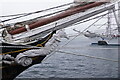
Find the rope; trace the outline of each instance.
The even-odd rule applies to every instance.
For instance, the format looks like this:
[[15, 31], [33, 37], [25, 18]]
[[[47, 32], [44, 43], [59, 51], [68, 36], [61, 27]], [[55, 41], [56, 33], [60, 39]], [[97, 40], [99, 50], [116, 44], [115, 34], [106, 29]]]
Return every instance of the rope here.
[[[8, 52], [0, 54], [0, 55], [5, 54], [9, 54], [17, 52], [24, 51], [28, 50], [32, 48], [42, 48], [44, 43], [45, 43], [49, 40], [52, 35], [53, 34], [50, 34], [47, 39], [40, 44], [39, 44], [35, 46], [28, 45], [24, 46], [12, 46], [14, 47], [10, 46], [8, 46], [9, 47], [13, 47], [11, 48], [15, 47], [18, 48], [24, 48], [25, 47], [27, 49], [23, 49], [15, 51]], [[7, 46], [4, 46], [3, 47], [6, 47], [7, 47]], [[1, 46], [0, 47], [1, 47], [3, 46]], [[30, 47], [30, 48], [29, 49], [29, 47]]]
[[[109, 12], [99, 16], [96, 16], [96, 17], [86, 20], [82, 22], [76, 23], [75, 24], [71, 25], [72, 27], [73, 25], [77, 25], [81, 23], [83, 23], [97, 18], [99, 18], [97, 21], [95, 21], [94, 23], [89, 26], [80, 33], [84, 32], [85, 30], [92, 26], [95, 22], [99, 21], [102, 18], [106, 15], [113, 12]], [[76, 35], [75, 37], [62, 46], [62, 47], [68, 44], [76, 38], [81, 35], [81, 34]], [[118, 9], [114, 11], [120, 10]], [[100, 17], [100, 18], [99, 17]]]
[[[56, 53], [56, 51], [60, 49], [59, 45], [56, 49], [57, 50], [55, 50], [43, 59], [41, 62], [42, 63], [52, 56], [52, 55]], [[56, 22], [55, 27], [57, 24]], [[58, 33], [59, 33], [59, 32], [58, 31]]]
[[101, 16], [101, 17], [90, 25], [85, 29], [81, 32], [83, 32], [90, 28], [92, 26], [97, 22], [105, 16]]
[[108, 23], [106, 21], [104, 24], [97, 28], [99, 29]]
[[0, 48], [38, 48], [39, 49], [43, 47], [31, 46], [0, 46]]
[[78, 22], [72, 25], [72, 26], [76, 25], [87, 22], [91, 20], [93, 20], [97, 18], [101, 17], [113, 12], [120, 10], [120, 9], [115, 9], [114, 11], [105, 13], [105, 14], [100, 15], [90, 19], [84, 21]]
[[67, 45], [72, 41], [82, 34], [85, 30], [89, 28], [96, 22], [100, 20], [103, 16], [101, 17], [92, 24], [85, 29], [80, 33], [74, 37], [72, 39], [62, 46], [60, 47], [65, 47]]
[[[52, 55], [56, 53], [56, 51], [53, 51], [53, 52], [46, 56], [41, 62], [42, 63], [49, 59]], [[56, 50], [58, 50], [57, 48]]]
[[[28, 20], [29, 21], [40, 18], [49, 16], [63, 11], [68, 10], [66, 9], [58, 11], [56, 11], [56, 12], [45, 15], [32, 19]], [[1, 21], [1, 22], [5, 22], [16, 19], [26, 16], [30, 15], [31, 14], [28, 14], [24, 15], [12, 18]], [[23, 22], [25, 22], [24, 20]]]
[[[62, 47], [66, 46], [68, 44], [72, 41], [79, 36], [86, 30], [91, 27], [91, 26], [94, 25], [94, 23], [95, 23], [101, 19], [102, 18], [106, 15], [113, 12], [108, 12], [102, 15], [104, 15], [96, 16], [97, 17], [92, 18], [82, 22], [79, 22], [79, 23], [75, 23], [76, 24], [70, 25], [73, 26], [73, 25], [77, 25], [81, 23], [83, 23], [97, 18], [99, 18], [98, 20], [97, 20], [92, 24], [82, 31], [83, 31], [74, 37], [75, 37], [62, 46]], [[119, 10], [119, 9], [113, 11], [116, 11]], [[100, 17], [100, 18], [99, 17]]]
[[74, 53], [67, 52], [63, 51], [55, 51], [57, 52], [69, 54], [80, 56], [82, 56], [92, 58], [103, 60], [107, 61], [118, 62], [117, 60], [114, 60], [101, 57], [91, 56], [82, 54]]
[[[94, 48], [88, 47], [62, 47], [59, 49], [103, 49], [101, 50], [105, 49], [103, 50], [112, 49], [118, 49], [118, 47], [116, 48], [100, 48], [92, 47]], [[0, 46], [0, 48], [31, 48], [42, 49], [44, 47], [31, 46]], [[38, 44], [41, 45], [43, 44]]]
[[[70, 3], [62, 5], [55, 7], [51, 8], [39, 11], [28, 13], [23, 13], [23, 15], [21, 14], [15, 14], [18, 15], [22, 15], [17, 17], [16, 17], [8, 19], [2, 21], [0, 22], [5, 22], [16, 19], [30, 15], [37, 13], [39, 13], [45, 11], [51, 10], [57, 8], [65, 6], [72, 4], [73, 3]], [[41, 18], [47, 16], [49, 16], [66, 10], [68, 9], [63, 9], [65, 10], [62, 10], [52, 13], [42, 16], [36, 18], [34, 19]], [[16, 16], [14, 15], [7, 15], [10, 16]], [[1, 16], [4, 17], [6, 16]]]
[[[71, 40], [69, 41], [64, 45], [62, 47], [68, 44], [73, 40], [80, 35], [80, 34], [76, 36]], [[81, 22], [79, 23], [81, 23], [94, 19], [98, 17], [102, 17], [101, 16], [97, 16], [97, 17], [91, 19]], [[103, 16], [108, 14], [109, 13], [102, 15]], [[77, 22], [77, 24], [78, 24], [78, 23]], [[58, 47], [58, 49], [59, 49], [59, 48]], [[54, 53], [55, 53], [55, 52], [54, 51]], [[52, 55], [52, 54], [51, 53], [51, 55]], [[50, 56], [49, 55], [49, 57], [50, 57]]]
[[[82, 34], [80, 32], [79, 34], [75, 36], [75, 37], [70, 40], [65, 44], [57, 48], [57, 50], [60, 50], [58, 49], [63, 48], [76, 38]], [[52, 53], [45, 58], [42, 62], [46, 61], [47, 59], [53, 55], [56, 51]], [[101, 18], [100, 17], [100, 19], [101, 19]], [[98, 20], [99, 20], [99, 19], [98, 18]], [[83, 31], [84, 31], [84, 30], [83, 29]]]
[[101, 50], [105, 49], [104, 50], [114, 49], [118, 50], [118, 47], [112, 48], [105, 48], [97, 47], [99, 48], [95, 47], [90, 48], [92, 47], [64, 47], [60, 49], [79, 49], [77, 50], [84, 49], [103, 49]]
[[[108, 12], [108, 13], [99, 16], [96, 16], [97, 17], [92, 18], [82, 22], [80, 22], [76, 24], [76, 23], [70, 26], [77, 25], [81, 23], [83, 23], [97, 18], [99, 18], [97, 21], [94, 22], [93, 24], [91, 24], [90, 26], [88, 26], [89, 27], [92, 26], [94, 23], [101, 19], [103, 16], [107, 15], [108, 13], [111, 13], [111, 12]], [[110, 60], [105, 58], [95, 57], [94, 56], [80, 55], [80, 56], [91, 57], [91, 58], [102, 59], [102, 60], [108, 60], [108, 61], [119, 62], [114, 60]], [[81, 35], [81, 33], [77, 35], [65, 44], [60, 47], [57, 50], [61, 48], [63, 48], [76, 38]], [[43, 62], [48, 59], [49, 57], [51, 57], [55, 52], [52, 53], [52, 54], [50, 54], [48, 57], [45, 58], [42, 62]], [[81, 32], [84, 32], [86, 29]], [[117, 10], [115, 10], [116, 12]], [[100, 17], [100, 18], [99, 17]]]
[[[5, 20], [1, 21], [4, 22], [8, 21], [19, 18], [30, 15], [36, 13], [40, 13], [38, 12], [32, 12], [34, 13], [29, 13], [24, 15], [13, 18], [12, 18]], [[78, 24], [86, 22], [87, 21], [85, 21], [78, 23]], [[110, 13], [111, 13], [113, 12], [109, 12], [105, 14], [106, 15]], [[114, 12], [118, 10], [120, 9], [116, 9], [115, 11], [114, 9]], [[68, 5], [69, 5], [73, 3], [68, 3]], [[67, 5], [67, 4], [66, 3], [66, 5]], [[65, 11], [65, 10], [64, 9], [64, 11]], [[54, 14], [55, 14], [55, 13], [54, 12]], [[105, 15], [103, 15], [103, 16], [104, 16]], [[38, 18], [39, 18], [39, 17], [38, 16]], [[41, 18], [41, 17], [40, 16], [40, 18]], [[88, 21], [89, 21], [89, 20], [88, 19]]]
[[33, 12], [27, 13], [16, 14], [10, 15], [0, 16], [1, 17], [9, 17], [22, 15], [29, 15], [42, 12], [50, 10], [61, 7], [66, 6], [71, 4], [73, 3], [69, 3], [65, 4], [58, 6], [50, 8], [43, 10]]
[[97, 16], [95, 17], [84, 21], [78, 22], [72, 25], [77, 25], [83, 23], [90, 21], [103, 16], [107, 15], [107, 13], [99, 16]]

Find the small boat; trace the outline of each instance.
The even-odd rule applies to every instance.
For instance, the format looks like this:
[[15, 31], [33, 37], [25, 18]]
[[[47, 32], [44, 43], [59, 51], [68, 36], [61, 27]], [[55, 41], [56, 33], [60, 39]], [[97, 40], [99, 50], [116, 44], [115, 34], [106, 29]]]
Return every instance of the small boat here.
[[93, 33], [87, 30], [85, 34], [84, 32], [84, 36], [87, 37], [92, 38], [99, 37], [99, 35], [95, 33]]
[[[114, 46], [115, 45], [115, 46], [119, 46], [119, 42], [118, 42], [118, 39], [120, 38], [120, 32], [119, 32], [119, 28], [120, 26], [119, 25], [120, 23], [119, 23], [119, 17], [118, 16], [120, 15], [120, 12], [117, 9], [116, 12], [114, 12], [112, 10], [109, 10], [107, 11], [107, 15], [103, 17], [102, 17], [97, 20], [92, 25], [88, 26], [88, 28], [85, 29], [85, 32], [82, 33], [86, 37], [92, 40], [92, 41], [95, 41], [96, 43], [93, 43], [93, 44], [96, 44], [97, 43], [99, 45], [99, 42], [101, 43], [101, 42], [103, 42], [103, 46], [105, 44], [106, 45], [105, 41], [108, 42], [110, 46], [111, 45], [111, 46]], [[93, 26], [96, 27], [97, 29], [96, 30], [94, 30], [94, 32], [89, 31], [89, 29], [90, 27], [93, 27]], [[103, 24], [104, 23], [98, 22], [99, 21], [101, 20], [101, 21], [105, 19], [105, 20], [107, 20], [107, 22]], [[99, 28], [97, 28], [99, 26]], [[98, 43], [96, 41], [98, 41]], [[117, 11], [118, 11], [118, 14]], [[101, 40], [103, 40], [101, 41]], [[117, 14], [116, 13], [117, 13]], [[97, 25], [98, 24], [98, 25]], [[101, 45], [101, 44], [100, 45]]]
[[120, 44], [109, 44], [105, 41], [101, 40], [103, 41], [98, 41], [98, 43], [91, 43], [91, 45], [95, 45], [106, 46], [120, 46]]

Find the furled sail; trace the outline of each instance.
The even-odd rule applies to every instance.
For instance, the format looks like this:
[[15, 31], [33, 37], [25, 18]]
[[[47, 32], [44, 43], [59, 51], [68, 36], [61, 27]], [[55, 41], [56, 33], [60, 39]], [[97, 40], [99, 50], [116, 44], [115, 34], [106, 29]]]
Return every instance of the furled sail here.
[[50, 23], [58, 20], [72, 15], [80, 12], [91, 8], [99, 6], [107, 2], [95, 2], [93, 3], [92, 3], [85, 5], [81, 7], [77, 7], [75, 8], [69, 9], [59, 14], [46, 18], [40, 19], [39, 21], [35, 22], [32, 24], [28, 25], [28, 27], [27, 28], [23, 26], [11, 31], [8, 32], [12, 35], [17, 34], [28, 30], [26, 29], [29, 28], [30, 30], [36, 28]]

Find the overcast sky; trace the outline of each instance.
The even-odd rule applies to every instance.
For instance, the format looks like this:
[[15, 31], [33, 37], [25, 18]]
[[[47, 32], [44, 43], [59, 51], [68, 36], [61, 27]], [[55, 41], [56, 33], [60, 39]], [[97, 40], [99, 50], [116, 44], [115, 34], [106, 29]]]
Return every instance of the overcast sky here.
[[[3, 15], [16, 14], [21, 13], [25, 13], [30, 12], [37, 11], [53, 7], [68, 3], [75, 1], [73, 0], [0, 0], [0, 16]], [[78, 30], [82, 30], [81, 31], [87, 27], [95, 21], [92, 21], [85, 24], [82, 24], [75, 26], [72, 27], [72, 30], [74, 28], [78, 28]], [[70, 27], [68, 31], [71, 29]]]
[[73, 0], [0, 0], [0, 5], [1, 7], [0, 8], [2, 8], [2, 12], [0, 14], [4, 15], [9, 14], [14, 14], [19, 13], [30, 12], [39, 10], [44, 9], [45, 9], [56, 6], [63, 4], [70, 3], [68, 2], [73, 2]]

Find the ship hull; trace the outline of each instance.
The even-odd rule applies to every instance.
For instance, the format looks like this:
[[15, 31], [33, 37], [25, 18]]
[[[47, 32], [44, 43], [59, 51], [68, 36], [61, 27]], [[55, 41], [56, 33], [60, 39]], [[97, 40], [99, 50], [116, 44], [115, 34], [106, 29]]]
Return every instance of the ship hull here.
[[[23, 66], [16, 63], [12, 64], [7, 64], [3, 62], [4, 60], [3, 58], [2, 62], [2, 65], [0, 69], [2, 72], [2, 80], [6, 80], [7, 79], [12, 80], [22, 72], [28, 68], [35, 64], [41, 63], [41, 61], [47, 56], [45, 55], [39, 55], [41, 56], [30, 57], [32, 60], [32, 64], [31, 64], [28, 66]], [[23, 45], [16, 45], [5, 43], [1, 43], [2, 47], [2, 54], [0, 54], [1, 55], [8, 55], [6, 54], [10, 55], [15, 58], [18, 54], [22, 53], [28, 50], [34, 49], [36, 48], [26, 48], [25, 49], [26, 45], [23, 46]], [[55, 32], [54, 30], [53, 32], [44, 38], [40, 40], [39, 40], [36, 42], [29, 44], [28, 45], [39, 47], [44, 47], [45, 45]], [[22, 46], [24, 47], [22, 48], [16, 48], [19, 47]], [[14, 47], [15, 45], [16, 47]]]
[[20, 65], [15, 64], [13, 65], [4, 64], [3, 62], [2, 66], [2, 80], [13, 80], [15, 78], [21, 73], [25, 70], [32, 66], [33, 65], [40, 63], [41, 63], [41, 61], [47, 56], [38, 56], [31, 59], [33, 60], [32, 64], [26, 67], [24, 67]]

